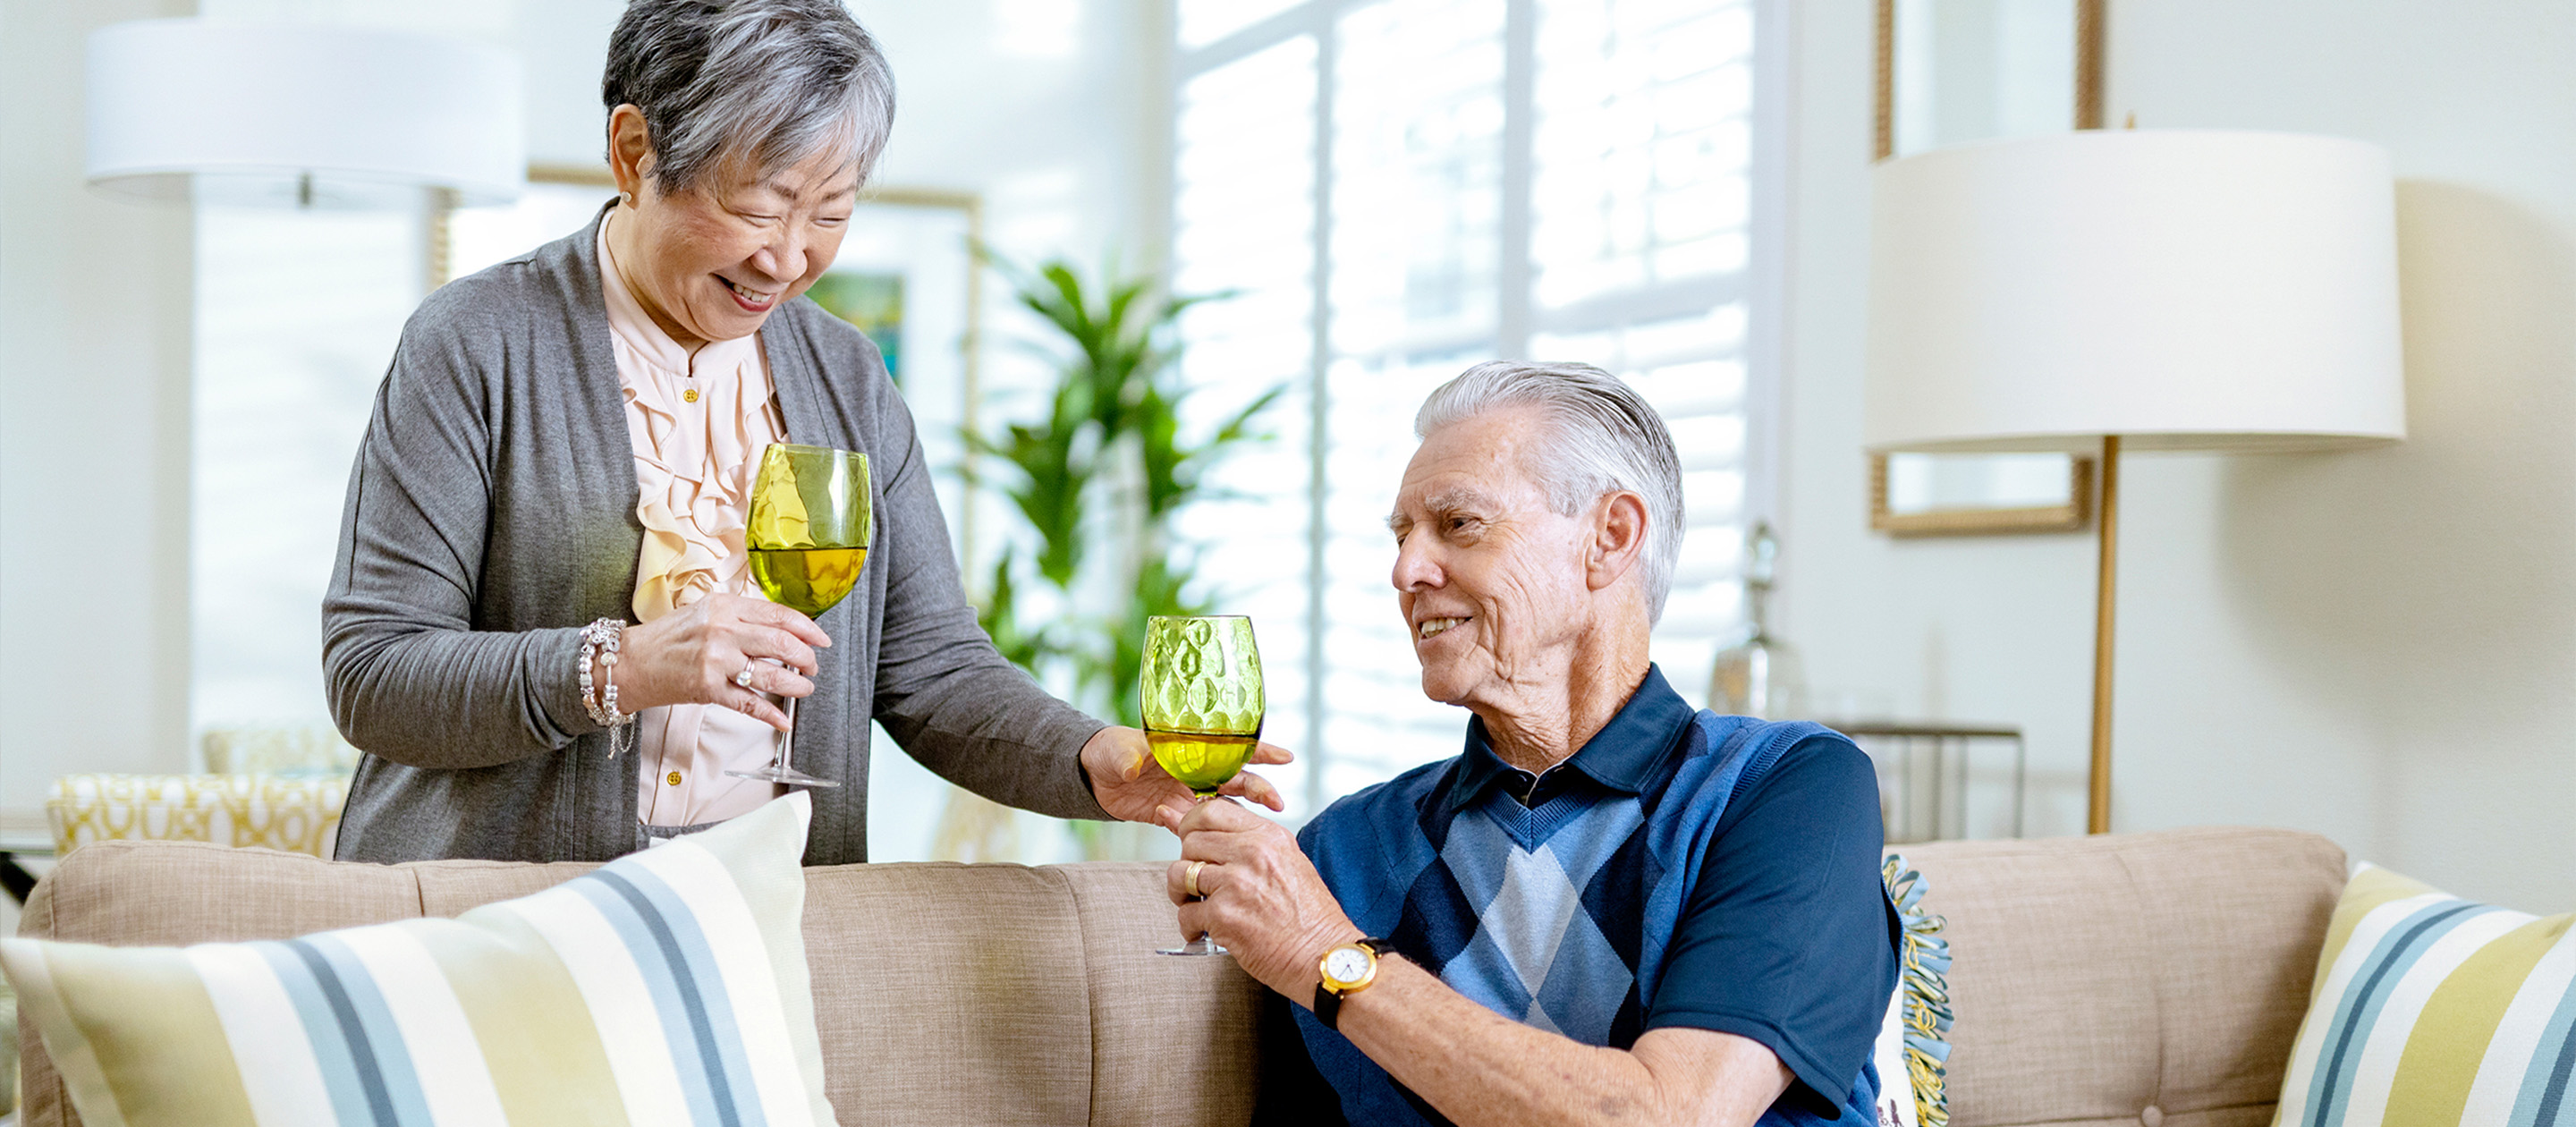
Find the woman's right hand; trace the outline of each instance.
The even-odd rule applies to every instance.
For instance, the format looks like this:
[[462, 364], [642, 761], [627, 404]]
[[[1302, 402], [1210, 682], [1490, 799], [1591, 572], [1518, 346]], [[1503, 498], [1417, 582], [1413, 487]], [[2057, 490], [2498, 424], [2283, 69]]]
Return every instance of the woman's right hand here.
[[[630, 713], [665, 705], [691, 703], [715, 704], [740, 711], [785, 732], [789, 727], [788, 716], [762, 694], [801, 698], [815, 691], [809, 678], [817, 669], [814, 647], [829, 647], [832, 641], [810, 618], [792, 609], [759, 599], [712, 593], [690, 605], [625, 631], [614, 676], [620, 710]], [[751, 688], [739, 687], [733, 679], [747, 667], [752, 670]]]

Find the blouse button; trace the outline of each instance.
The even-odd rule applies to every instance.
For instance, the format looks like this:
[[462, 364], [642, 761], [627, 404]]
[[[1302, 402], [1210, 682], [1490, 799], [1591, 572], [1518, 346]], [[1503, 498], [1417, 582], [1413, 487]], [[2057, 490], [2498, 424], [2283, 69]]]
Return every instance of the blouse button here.
[[682, 774], [677, 771], [672, 771], [666, 777], [667, 784], [673, 786], [679, 786], [682, 782]]
[[696, 388], [685, 389], [683, 397], [685, 402], [694, 404], [700, 399], [700, 393]]

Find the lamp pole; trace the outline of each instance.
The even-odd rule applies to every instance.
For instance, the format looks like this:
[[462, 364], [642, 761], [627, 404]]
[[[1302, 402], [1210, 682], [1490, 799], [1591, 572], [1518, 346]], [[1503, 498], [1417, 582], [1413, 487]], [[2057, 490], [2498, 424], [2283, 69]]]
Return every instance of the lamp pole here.
[[2109, 833], [2111, 806], [2111, 732], [2115, 630], [2119, 460], [2121, 441], [2119, 435], [2107, 435], [2102, 441], [2100, 502], [2097, 517], [2098, 550], [2096, 632], [2089, 783], [2088, 834]]

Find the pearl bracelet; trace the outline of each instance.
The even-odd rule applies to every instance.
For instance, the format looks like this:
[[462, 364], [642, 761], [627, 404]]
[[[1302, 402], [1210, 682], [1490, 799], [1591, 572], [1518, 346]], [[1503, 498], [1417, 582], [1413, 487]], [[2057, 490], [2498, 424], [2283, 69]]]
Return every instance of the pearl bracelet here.
[[[602, 617], [582, 629], [578, 677], [583, 705], [593, 722], [611, 730], [611, 758], [623, 750], [626, 739], [631, 739], [634, 715], [620, 713], [618, 706], [618, 688], [613, 679], [614, 668], [618, 662], [625, 624], [618, 619]], [[595, 660], [603, 670], [604, 684], [595, 685], [592, 671]]]

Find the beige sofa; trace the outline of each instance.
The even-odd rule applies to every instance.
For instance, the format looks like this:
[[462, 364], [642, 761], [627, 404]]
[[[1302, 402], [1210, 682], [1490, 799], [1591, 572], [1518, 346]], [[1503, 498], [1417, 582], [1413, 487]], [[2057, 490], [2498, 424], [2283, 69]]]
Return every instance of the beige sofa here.
[[[1902, 850], [1930, 883], [1926, 907], [1949, 917], [1955, 1018], [1950, 1083], [1954, 1125], [2055, 1124], [2233, 1127], [2268, 1122], [2329, 915], [2346, 873], [2342, 851], [2322, 838], [2279, 830], [2215, 829], [2083, 839], [1914, 845]], [[1227, 959], [1169, 959], [1148, 953], [1175, 933], [1160, 865], [1099, 863], [1061, 866], [894, 864], [810, 870], [806, 930], [832, 1101], [848, 1124], [1243, 1124], [1256, 1094], [1252, 1015], [1259, 989]], [[447, 862], [381, 867], [184, 843], [110, 842], [78, 850], [45, 878], [21, 923], [26, 935], [135, 945], [268, 938], [420, 915], [443, 915], [541, 889], [588, 866]], [[32, 1030], [24, 1030], [27, 1127], [78, 1123]]]

